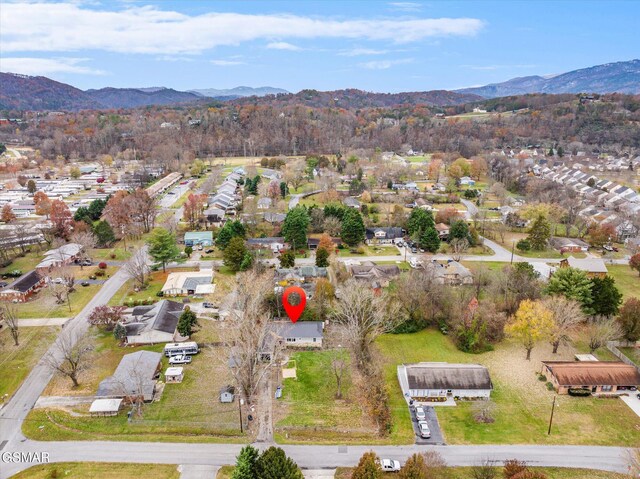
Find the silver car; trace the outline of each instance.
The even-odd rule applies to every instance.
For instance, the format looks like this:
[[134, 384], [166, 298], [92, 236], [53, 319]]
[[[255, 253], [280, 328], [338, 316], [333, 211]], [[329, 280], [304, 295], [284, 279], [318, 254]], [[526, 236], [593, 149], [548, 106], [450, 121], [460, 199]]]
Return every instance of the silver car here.
[[420, 432], [420, 437], [423, 438], [427, 439], [431, 437], [431, 433], [427, 422], [425, 421], [419, 421], [418, 424]]
[[422, 406], [418, 406], [415, 408], [415, 412], [416, 418], [418, 421], [422, 421], [426, 420], [426, 413], [423, 407]]

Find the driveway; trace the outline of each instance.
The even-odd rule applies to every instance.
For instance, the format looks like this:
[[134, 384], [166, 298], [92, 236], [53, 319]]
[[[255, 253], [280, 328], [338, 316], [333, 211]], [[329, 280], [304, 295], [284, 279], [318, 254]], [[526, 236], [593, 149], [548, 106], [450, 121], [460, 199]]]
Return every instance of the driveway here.
[[621, 396], [620, 399], [627, 404], [640, 418], [640, 400], [637, 396], [638, 392], [637, 391], [631, 392], [629, 396]]
[[426, 413], [426, 418], [431, 434], [431, 438], [420, 438], [419, 432], [418, 421], [413, 410], [409, 408], [413, 427], [415, 435], [415, 444], [434, 445], [445, 445], [442, 432], [438, 421], [434, 406], [423, 406]]

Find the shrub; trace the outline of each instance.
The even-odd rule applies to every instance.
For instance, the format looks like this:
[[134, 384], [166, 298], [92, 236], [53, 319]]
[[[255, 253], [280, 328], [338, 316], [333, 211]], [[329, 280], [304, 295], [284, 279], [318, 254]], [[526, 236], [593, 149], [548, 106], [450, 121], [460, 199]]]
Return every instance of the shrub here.
[[521, 251], [526, 252], [531, 250], [531, 243], [526, 239], [520, 239], [516, 244], [516, 248]]
[[538, 374], [538, 379], [539, 381], [543, 381], [543, 382], [547, 381], [547, 377], [543, 374]]
[[584, 388], [571, 388], [567, 391], [570, 396], [581, 397], [586, 397], [591, 395], [591, 390]]
[[190, 256], [193, 252], [193, 248], [190, 246], [186, 246], [184, 250], [184, 253], [188, 256]]
[[549, 391], [554, 391], [555, 389], [552, 383], [547, 381], [546, 386]]
[[116, 255], [115, 253], [111, 253], [110, 256], [111, 259], [116, 259]]
[[107, 263], [105, 262], [101, 262], [98, 264], [98, 268], [104, 270], [107, 268]]
[[22, 270], [15, 269], [6, 274], [7, 276], [12, 277], [18, 277], [22, 275], [23, 274]]
[[158, 291], [156, 294], [157, 297], [163, 297], [164, 295], [163, 291]]
[[96, 274], [93, 274], [89, 276], [89, 279], [94, 280], [98, 279], [97, 278]]
[[102, 277], [106, 275], [105, 271], [101, 270], [97, 270], [94, 274], [93, 276], [100, 277]]
[[413, 318], [403, 322], [397, 326], [390, 332], [393, 334], [397, 334], [414, 333], [422, 330], [426, 328], [428, 324], [424, 319], [413, 319]]

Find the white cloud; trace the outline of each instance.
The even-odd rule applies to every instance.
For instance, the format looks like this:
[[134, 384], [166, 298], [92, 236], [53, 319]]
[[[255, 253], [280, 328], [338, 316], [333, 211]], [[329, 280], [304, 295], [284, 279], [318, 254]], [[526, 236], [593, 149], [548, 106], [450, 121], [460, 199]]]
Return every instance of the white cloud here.
[[388, 5], [394, 10], [409, 12], [414, 12], [422, 10], [422, 5], [420, 3], [412, 2], [390, 2]]
[[208, 12], [200, 15], [189, 15], [152, 6], [125, 6], [118, 10], [88, 8], [72, 3], [41, 3], [3, 3], [0, 19], [0, 42], [3, 53], [36, 51], [65, 52], [83, 50], [100, 50], [112, 52], [170, 55], [181, 54], [195, 54], [220, 46], [233, 46], [254, 40], [332, 38], [383, 41], [399, 44], [420, 41], [431, 37], [468, 36], [476, 34], [483, 26], [483, 21], [472, 18], [424, 18], [337, 20], [332, 18], [310, 17], [286, 14], [270, 15]]
[[360, 67], [367, 69], [375, 70], [379, 70], [388, 69], [396, 65], [412, 63], [414, 60], [411, 58], [404, 58], [406, 59], [386, 60], [381, 60], [365, 62], [359, 64]]
[[343, 52], [337, 53], [341, 56], [346, 56], [351, 57], [356, 56], [379, 55], [388, 53], [388, 50], [380, 50], [365, 48], [354, 48], [354, 49], [342, 51]]
[[234, 66], [246, 64], [245, 62], [234, 60], [211, 60], [210, 63], [217, 66]]
[[461, 65], [465, 68], [472, 69], [470, 70], [490, 71], [504, 69], [528, 69], [537, 67], [537, 65], [531, 64], [518, 64], [516, 65]]
[[0, 60], [0, 70], [4, 72], [11, 72], [29, 75], [50, 75], [60, 73], [67, 73], [97, 75], [105, 75], [104, 71], [80, 65], [83, 62], [89, 61], [89, 59], [83, 58], [71, 58], [67, 57], [61, 58], [49, 58], [5, 57]]
[[271, 49], [279, 50], [298, 51], [302, 50], [302, 48], [287, 42], [272, 42], [268, 44], [267, 44], [266, 48]]

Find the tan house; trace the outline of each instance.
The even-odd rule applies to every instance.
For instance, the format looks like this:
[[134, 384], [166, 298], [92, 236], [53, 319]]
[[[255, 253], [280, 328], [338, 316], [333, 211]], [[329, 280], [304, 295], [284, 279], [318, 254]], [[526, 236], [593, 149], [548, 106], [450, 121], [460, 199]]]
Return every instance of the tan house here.
[[617, 361], [542, 361], [542, 370], [559, 394], [568, 394], [569, 389], [588, 389], [594, 394], [609, 394], [635, 390], [640, 384], [640, 373], [636, 367]]
[[608, 271], [603, 260], [599, 258], [591, 258], [579, 259], [569, 256], [568, 258], [561, 260], [560, 265], [561, 268], [566, 268], [571, 267], [583, 271], [591, 278], [596, 277], [602, 278], [607, 277]]

